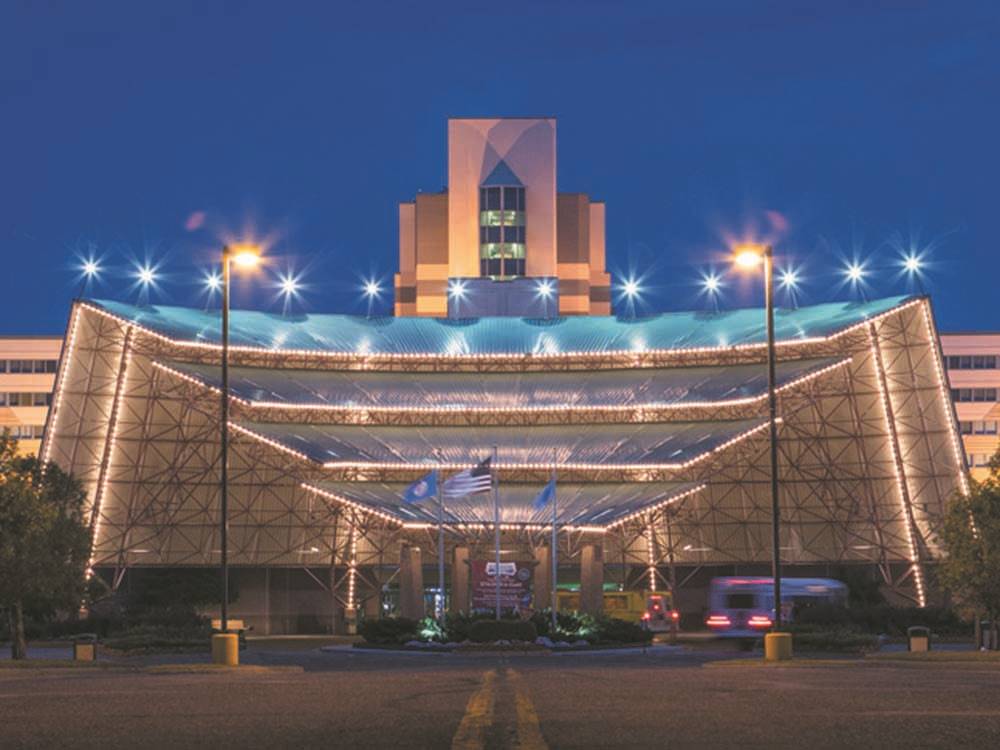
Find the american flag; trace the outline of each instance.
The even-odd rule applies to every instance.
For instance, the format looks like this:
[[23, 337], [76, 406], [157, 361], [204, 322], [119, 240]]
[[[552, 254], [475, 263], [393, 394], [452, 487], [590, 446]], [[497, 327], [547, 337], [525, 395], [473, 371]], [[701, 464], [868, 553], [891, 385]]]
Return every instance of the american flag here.
[[442, 485], [444, 496], [457, 497], [489, 492], [492, 486], [491, 457], [487, 458], [474, 467], [463, 471], [447, 479]]

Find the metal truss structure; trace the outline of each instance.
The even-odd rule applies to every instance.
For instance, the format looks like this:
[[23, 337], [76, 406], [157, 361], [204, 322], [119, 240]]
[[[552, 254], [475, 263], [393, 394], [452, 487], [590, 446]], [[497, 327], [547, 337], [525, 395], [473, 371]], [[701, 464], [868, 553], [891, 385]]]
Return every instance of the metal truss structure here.
[[[783, 386], [779, 394], [779, 461], [783, 528], [782, 555], [786, 564], [863, 564], [877, 567], [886, 585], [923, 606], [928, 596], [925, 566], [941, 555], [937, 534], [949, 497], [968, 490], [964, 458], [948, 393], [929, 299], [915, 298], [822, 337], [780, 342], [780, 361], [830, 358], [832, 365]], [[93, 540], [92, 564], [117, 585], [128, 568], [139, 566], [209, 566], [218, 564], [219, 405], [215, 386], [185, 372], [184, 364], [218, 365], [219, 347], [175, 338], [82, 301], [72, 311], [42, 455], [80, 478], [88, 492]], [[230, 560], [235, 566], [301, 568], [340, 606], [354, 608], [391, 584], [402, 544], [436, 552], [437, 530], [390, 508], [315, 489], [323, 482], [383, 483], [412, 481], [427, 468], [391, 463], [329, 467], [310, 459], [293, 444], [263, 438], [240, 425], [256, 423], [386, 425], [403, 430], [438, 425], [486, 427], [564, 425], [567, 442], [582, 425], [610, 423], [623, 426], [766, 418], [766, 403], [759, 393], [709, 402], [638, 407], [612, 403], [577, 409], [359, 409], [347, 404], [283, 405], [232, 397], [233, 442], [230, 463]], [[605, 564], [620, 566], [623, 586], [653, 588], [680, 585], [677, 573], [714, 565], [767, 563], [770, 559], [770, 512], [765, 433], [757, 429], [681, 465], [608, 467], [600, 461], [555, 467], [559, 481], [620, 483], [641, 488], [651, 482], [679, 482], [690, 489], [654, 503], [637, 501], [607, 522], [561, 528], [559, 559], [572, 561], [584, 544], [603, 544]], [[765, 363], [761, 345], [582, 356], [499, 355], [494, 357], [388, 356], [234, 348], [233, 364], [292, 373], [301, 370], [354, 373], [360, 382], [371, 372], [496, 372], [543, 383], [547, 374], [597, 369], [715, 367]], [[543, 524], [503, 523], [504, 548], [525, 556], [548, 544], [549, 528]], [[493, 527], [486, 518], [481, 524], [449, 524], [446, 545], [485, 549], [492, 541]], [[546, 482], [553, 467], [500, 462], [499, 486]]]

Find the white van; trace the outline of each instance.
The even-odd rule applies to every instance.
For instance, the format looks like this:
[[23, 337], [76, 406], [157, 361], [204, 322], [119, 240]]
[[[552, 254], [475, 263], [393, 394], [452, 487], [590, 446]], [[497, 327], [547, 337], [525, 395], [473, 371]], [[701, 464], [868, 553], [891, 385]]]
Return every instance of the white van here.
[[[709, 593], [709, 612], [706, 623], [711, 631], [722, 637], [748, 638], [760, 636], [772, 627], [775, 614], [773, 598], [773, 578], [751, 577], [719, 577], [712, 580]], [[789, 578], [781, 577], [782, 622], [792, 622], [795, 606], [819, 603], [846, 604], [848, 590], [845, 584], [837, 580], [821, 578]]]

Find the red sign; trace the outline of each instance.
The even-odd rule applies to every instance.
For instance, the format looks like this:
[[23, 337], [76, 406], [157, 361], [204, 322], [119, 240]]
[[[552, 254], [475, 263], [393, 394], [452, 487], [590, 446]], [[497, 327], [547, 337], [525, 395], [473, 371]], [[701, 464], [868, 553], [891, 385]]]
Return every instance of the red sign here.
[[[530, 609], [532, 597], [531, 588], [532, 568], [530, 563], [520, 562], [500, 562], [500, 605], [502, 609]], [[496, 605], [496, 561], [471, 560], [472, 609], [494, 609]]]

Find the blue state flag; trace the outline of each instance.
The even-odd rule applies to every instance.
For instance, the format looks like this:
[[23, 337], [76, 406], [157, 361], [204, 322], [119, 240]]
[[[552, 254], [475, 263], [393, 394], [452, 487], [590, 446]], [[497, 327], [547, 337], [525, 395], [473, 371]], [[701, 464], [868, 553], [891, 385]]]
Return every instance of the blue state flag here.
[[405, 491], [403, 497], [404, 503], [412, 504], [425, 500], [437, 494], [437, 471], [434, 470], [409, 486]]
[[539, 510], [543, 508], [555, 497], [556, 489], [556, 483], [555, 478], [552, 478], [539, 493], [534, 500], [533, 507], [535, 510]]

